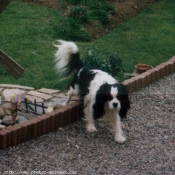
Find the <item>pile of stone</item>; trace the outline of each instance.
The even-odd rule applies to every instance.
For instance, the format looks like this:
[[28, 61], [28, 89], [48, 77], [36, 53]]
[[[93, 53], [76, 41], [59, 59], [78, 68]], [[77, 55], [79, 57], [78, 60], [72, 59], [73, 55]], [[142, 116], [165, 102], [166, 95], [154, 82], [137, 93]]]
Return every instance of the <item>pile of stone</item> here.
[[[66, 92], [60, 92], [59, 90], [42, 88], [37, 90], [36, 90], [32, 87], [22, 86], [18, 85], [0, 84], [0, 107], [5, 106], [9, 106], [11, 100], [17, 100], [16, 98], [16, 94], [21, 98], [18, 98], [19, 102], [23, 101], [26, 97], [28, 102], [32, 103], [36, 102], [37, 104], [42, 103], [44, 103], [44, 106], [51, 106], [54, 108], [60, 108], [66, 97]], [[0, 129], [2, 129], [6, 127], [4, 126], [12, 125], [12, 118], [9, 111], [5, 111], [7, 112], [5, 114], [3, 110], [0, 110]], [[37, 116], [33, 113], [27, 113], [23, 111], [24, 112], [18, 112], [18, 115], [16, 119], [16, 123], [22, 123], [24, 122]], [[41, 112], [43, 112], [41, 108], [37, 106], [37, 110], [38, 114], [44, 114]], [[21, 108], [23, 109], [25, 108], [25, 104], [21, 102]], [[76, 97], [71, 100], [76, 101], [80, 99], [76, 98]], [[31, 110], [33, 107], [31, 104], [29, 107]], [[44, 111], [47, 112], [47, 109]]]

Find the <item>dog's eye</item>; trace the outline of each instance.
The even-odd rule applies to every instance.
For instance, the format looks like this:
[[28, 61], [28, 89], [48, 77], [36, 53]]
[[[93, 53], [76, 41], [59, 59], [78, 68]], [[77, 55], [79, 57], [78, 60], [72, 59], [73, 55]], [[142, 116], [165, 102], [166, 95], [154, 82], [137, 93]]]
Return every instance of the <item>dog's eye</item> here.
[[119, 100], [122, 98], [122, 95], [119, 94], [115, 97]]
[[110, 94], [108, 97], [108, 101], [111, 101], [113, 98], [114, 97]]

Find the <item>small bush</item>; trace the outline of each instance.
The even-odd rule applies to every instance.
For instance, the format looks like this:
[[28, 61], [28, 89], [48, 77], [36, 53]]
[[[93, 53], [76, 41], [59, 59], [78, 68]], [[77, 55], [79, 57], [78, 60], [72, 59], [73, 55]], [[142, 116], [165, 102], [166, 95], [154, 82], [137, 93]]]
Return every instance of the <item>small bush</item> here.
[[73, 18], [63, 18], [61, 22], [58, 24], [54, 26], [54, 32], [55, 30], [54, 37], [57, 38], [61, 38], [66, 40], [81, 41], [90, 41], [91, 37], [90, 36], [87, 32], [83, 30], [81, 25], [78, 20], [77, 20]]
[[111, 71], [112, 73], [110, 74], [114, 75], [112, 76], [117, 75], [122, 72], [122, 74], [124, 70], [122, 60], [116, 53], [111, 53], [109, 56], [109, 63], [111, 66]]
[[69, 17], [73, 18], [77, 20], [81, 23], [86, 23], [88, 20], [87, 8], [84, 6], [74, 6], [70, 8]]
[[109, 3], [105, 2], [97, 2], [97, 1], [93, 3], [90, 6], [91, 11], [90, 13], [91, 17], [96, 19], [100, 21], [103, 24], [107, 24], [109, 21], [108, 15], [111, 14], [115, 13], [115, 10]]
[[108, 14], [113, 14], [111, 15], [115, 14], [115, 8], [113, 6], [106, 2], [103, 2], [101, 3], [103, 8], [107, 13], [108, 11]]
[[97, 54], [93, 51], [88, 51], [85, 57], [85, 60], [84, 60], [87, 64], [95, 67], [109, 73], [113, 76], [115, 77], [119, 76], [121, 77], [123, 73], [123, 68], [122, 61], [119, 56], [115, 53], [112, 53], [110, 54], [108, 59], [100, 59]]

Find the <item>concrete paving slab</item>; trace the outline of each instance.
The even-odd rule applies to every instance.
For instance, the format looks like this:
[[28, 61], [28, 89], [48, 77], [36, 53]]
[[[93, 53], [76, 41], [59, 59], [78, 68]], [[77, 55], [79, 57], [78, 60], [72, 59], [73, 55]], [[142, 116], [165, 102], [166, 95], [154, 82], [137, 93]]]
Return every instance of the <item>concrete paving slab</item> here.
[[2, 92], [4, 88], [0, 88], [0, 92]]
[[67, 96], [66, 93], [59, 93], [57, 94], [51, 94], [55, 97], [62, 98], [66, 99]]
[[34, 90], [34, 88], [32, 87], [24, 86], [18, 85], [4, 84], [0, 84], [0, 88], [14, 88], [28, 90]]
[[31, 91], [27, 94], [30, 95], [31, 95], [41, 98], [45, 100], [48, 100], [52, 98], [54, 96], [46, 94], [35, 91]]
[[44, 93], [48, 94], [51, 94], [60, 92], [60, 90], [49, 89], [45, 88], [42, 88], [36, 91]]
[[35, 96], [29, 95], [25, 95], [25, 98], [27, 98], [29, 102], [30, 100], [31, 104], [32, 102], [33, 104], [36, 99], [36, 102], [43, 102], [45, 100], [43, 99]]

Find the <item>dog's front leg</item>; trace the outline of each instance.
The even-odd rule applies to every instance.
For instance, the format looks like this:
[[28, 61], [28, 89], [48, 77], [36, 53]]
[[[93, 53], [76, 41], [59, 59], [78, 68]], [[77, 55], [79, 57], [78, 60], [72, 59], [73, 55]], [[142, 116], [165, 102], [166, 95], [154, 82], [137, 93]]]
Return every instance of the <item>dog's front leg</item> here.
[[85, 116], [85, 120], [87, 123], [87, 131], [92, 132], [98, 131], [97, 130], [94, 123], [93, 112], [93, 108], [91, 103], [89, 103], [84, 106], [86, 106], [84, 112]]
[[114, 123], [115, 137], [115, 141], [120, 142], [118, 143], [122, 143], [126, 141], [126, 139], [123, 135], [123, 132], [121, 126], [120, 116], [117, 114], [117, 117], [116, 115]]

